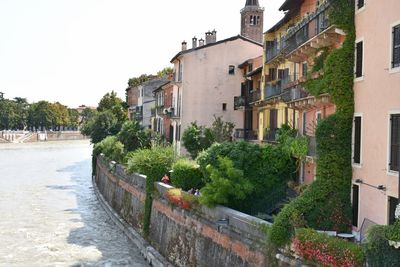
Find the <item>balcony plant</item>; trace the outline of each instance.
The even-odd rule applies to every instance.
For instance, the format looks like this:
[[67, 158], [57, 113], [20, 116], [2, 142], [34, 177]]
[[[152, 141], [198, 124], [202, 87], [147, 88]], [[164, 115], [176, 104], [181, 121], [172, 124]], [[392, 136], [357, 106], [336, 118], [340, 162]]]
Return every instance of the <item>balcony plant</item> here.
[[165, 194], [166, 199], [172, 204], [179, 207], [183, 209], [190, 209], [196, 202], [197, 204], [197, 198], [194, 196], [184, 192], [183, 193], [181, 189], [173, 188], [174, 189], [169, 189]]
[[296, 235], [293, 241], [292, 246], [297, 255], [318, 265], [327, 266], [364, 266], [364, 254], [361, 247], [348, 241], [316, 232], [315, 230], [303, 228], [296, 231]]
[[400, 247], [400, 204], [398, 204], [398, 205], [395, 212], [396, 221], [394, 225], [389, 226], [386, 232], [386, 238], [388, 239], [389, 245], [395, 247], [393, 248], [399, 249]]

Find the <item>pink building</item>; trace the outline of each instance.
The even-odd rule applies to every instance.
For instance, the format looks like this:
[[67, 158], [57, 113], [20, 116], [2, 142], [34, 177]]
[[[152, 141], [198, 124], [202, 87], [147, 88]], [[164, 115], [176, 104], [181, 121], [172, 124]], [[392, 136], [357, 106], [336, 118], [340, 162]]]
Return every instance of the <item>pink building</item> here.
[[370, 0], [356, 0], [356, 12], [355, 16], [356, 28], [356, 55], [354, 91], [355, 97], [355, 108], [353, 134], [353, 188], [352, 192], [353, 206], [353, 222], [354, 230], [363, 234], [367, 226], [371, 224], [391, 224], [394, 219], [394, 210], [399, 198], [399, 181], [400, 115], [400, 0], [392, 0], [376, 1]]

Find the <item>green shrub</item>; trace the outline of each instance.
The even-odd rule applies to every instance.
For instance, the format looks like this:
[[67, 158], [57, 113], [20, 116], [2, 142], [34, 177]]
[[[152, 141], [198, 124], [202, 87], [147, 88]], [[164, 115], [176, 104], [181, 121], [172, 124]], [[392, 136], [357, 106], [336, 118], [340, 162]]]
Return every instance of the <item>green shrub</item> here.
[[351, 154], [352, 120], [354, 109], [353, 91], [354, 51], [355, 34], [354, 19], [354, 5], [347, 0], [331, 1], [332, 11], [329, 15], [332, 23], [345, 31], [347, 35], [341, 48], [333, 50], [327, 57], [323, 65], [323, 77], [305, 83], [305, 87], [308, 92], [317, 97], [322, 93], [330, 93], [337, 109], [336, 113], [318, 123], [316, 131], [317, 151], [318, 156], [317, 163], [317, 180], [297, 198], [286, 206], [277, 216], [271, 230], [270, 241], [276, 245], [281, 246], [290, 243], [296, 227], [310, 227], [322, 230], [331, 230], [348, 231], [351, 226], [351, 181], [352, 177]]
[[206, 166], [210, 176], [210, 181], [201, 191], [200, 203], [212, 207], [219, 205], [231, 205], [235, 206], [249, 196], [253, 190], [253, 186], [243, 175], [243, 171], [235, 168], [232, 160], [226, 157], [218, 157], [218, 164], [216, 168], [211, 165]]
[[319, 233], [311, 229], [303, 229], [305, 228], [296, 230], [296, 236], [293, 242], [293, 246], [296, 253], [297, 254], [307, 260], [322, 266], [364, 266], [364, 254], [361, 247], [355, 244], [345, 240], [334, 237], [331, 237], [325, 234]]
[[143, 130], [137, 121], [126, 121], [122, 126], [121, 130], [118, 134], [118, 138], [120, 142], [124, 144], [125, 150], [128, 152], [133, 151], [139, 148], [150, 148], [151, 146], [150, 138], [149, 138], [147, 133]]
[[215, 168], [219, 168], [218, 156], [227, 157], [232, 160], [235, 168], [242, 171], [245, 178], [252, 184], [253, 188], [252, 192], [241, 202], [227, 204], [227, 206], [249, 214], [256, 214], [260, 212], [265, 212], [285, 197], [285, 190], [287, 182], [291, 177], [295, 170], [295, 163], [279, 146], [267, 145], [262, 146], [242, 141], [243, 142], [227, 142], [220, 144], [214, 144], [208, 149], [200, 154], [196, 160], [200, 166], [206, 181], [210, 181], [210, 175], [206, 168], [210, 165]]
[[146, 181], [146, 188], [145, 211], [143, 222], [143, 231], [145, 235], [149, 235], [150, 220], [153, 197], [154, 185], [155, 182], [160, 180], [164, 174], [168, 173], [172, 166], [175, 160], [175, 155], [172, 147], [167, 147], [155, 146], [151, 149], [139, 149], [131, 153], [128, 159], [127, 168], [128, 173], [138, 172], [147, 176]]
[[171, 180], [172, 184], [176, 187], [187, 191], [192, 188], [197, 189], [202, 188], [204, 185], [203, 176], [201, 172], [199, 167], [196, 162], [186, 159], [179, 159], [172, 167], [173, 173], [172, 171]]
[[390, 246], [386, 237], [388, 227], [380, 225], [375, 225], [370, 227], [367, 231], [366, 237], [363, 246], [364, 251], [366, 255], [368, 266], [373, 267], [385, 267], [400, 266], [400, 249], [396, 249]]
[[215, 138], [211, 130], [212, 129], [207, 128], [203, 126], [198, 126], [196, 122], [192, 122], [190, 126], [183, 132], [182, 139], [183, 144], [186, 149], [189, 153], [193, 159], [197, 157], [198, 153], [206, 149], [211, 146], [215, 142]]
[[104, 152], [105, 158], [106, 160], [111, 161], [115, 161], [121, 163], [123, 163], [124, 155], [125, 157], [124, 150], [124, 145], [120, 142], [116, 136], [108, 136], [99, 143], [97, 143], [94, 147], [94, 151], [99, 154]]
[[388, 226], [386, 233], [386, 238], [389, 240], [395, 241], [399, 241], [400, 243], [400, 219], [397, 219], [393, 226], [392, 225]]

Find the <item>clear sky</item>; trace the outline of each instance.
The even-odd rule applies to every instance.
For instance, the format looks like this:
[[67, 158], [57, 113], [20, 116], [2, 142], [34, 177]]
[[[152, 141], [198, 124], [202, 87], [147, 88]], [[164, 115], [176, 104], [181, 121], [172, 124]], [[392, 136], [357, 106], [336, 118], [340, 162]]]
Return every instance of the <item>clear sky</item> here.
[[[180, 49], [182, 40], [186, 40], [190, 48], [192, 37], [203, 38], [206, 31], [217, 29], [217, 41], [240, 33], [240, 9], [244, 7], [245, 0], [123, 0], [0, 0], [0, 92], [4, 92], [6, 98], [27, 97], [30, 102], [39, 100], [58, 101], [71, 107], [76, 107], [82, 104], [95, 106], [105, 93], [114, 90], [123, 99], [128, 79], [144, 73], [153, 74], [170, 65], [169, 61]], [[284, 0], [259, 0], [261, 6], [265, 7], [264, 31], [275, 24], [284, 15], [277, 10]]]

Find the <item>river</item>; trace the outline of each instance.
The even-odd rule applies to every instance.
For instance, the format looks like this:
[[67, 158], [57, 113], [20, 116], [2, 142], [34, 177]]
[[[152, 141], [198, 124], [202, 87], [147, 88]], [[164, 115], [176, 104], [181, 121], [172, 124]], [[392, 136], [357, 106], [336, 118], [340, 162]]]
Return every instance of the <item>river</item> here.
[[25, 144], [0, 144], [0, 266], [104, 266], [108, 267], [121, 266], [149, 266], [140, 254], [138, 250], [110, 219], [100, 205], [93, 190], [91, 179], [91, 146], [88, 141], [73, 141], [71, 142], [56, 142]]

